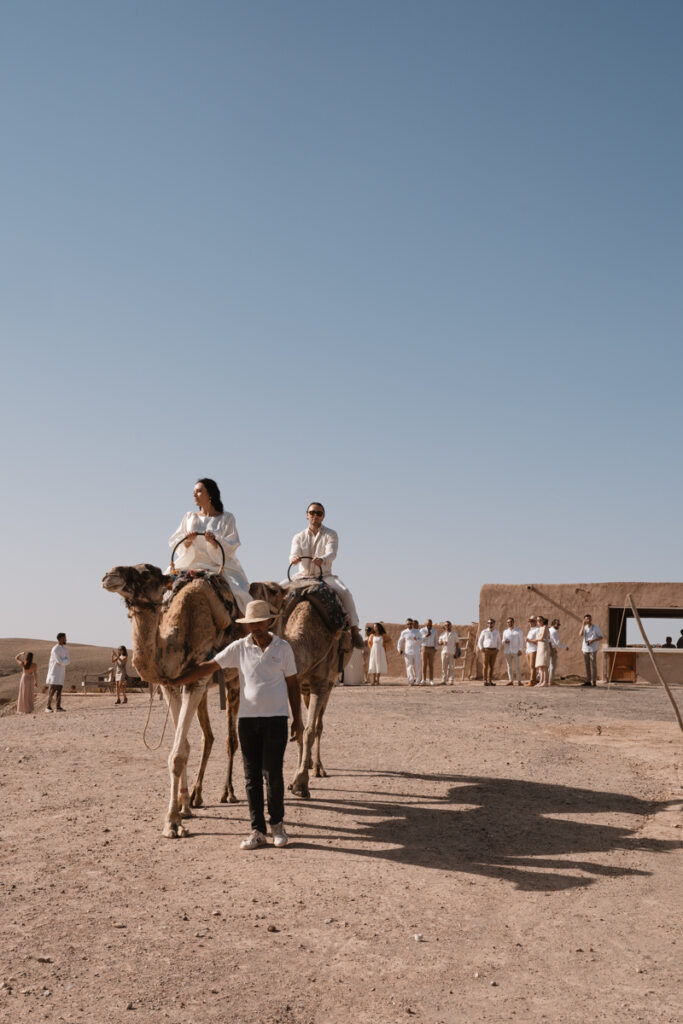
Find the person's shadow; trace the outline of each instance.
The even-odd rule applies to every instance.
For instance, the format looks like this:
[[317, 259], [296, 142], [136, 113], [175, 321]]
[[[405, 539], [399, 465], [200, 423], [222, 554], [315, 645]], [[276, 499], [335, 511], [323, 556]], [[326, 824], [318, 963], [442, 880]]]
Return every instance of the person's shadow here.
[[[616, 851], [644, 851], [664, 853], [682, 848], [681, 841], [639, 837], [645, 819], [670, 805], [666, 802], [653, 803], [625, 794], [512, 779], [338, 769], [333, 775], [339, 783], [352, 777], [356, 785], [346, 789], [318, 788], [297, 831], [296, 845], [316, 845], [304, 834], [306, 827], [332, 835], [337, 834], [343, 841], [337, 850], [349, 854], [502, 879], [526, 890], [558, 890], [589, 885], [599, 876], [647, 875], [651, 872], [623, 866], [623, 862], [606, 864], [604, 855]], [[405, 779], [410, 793], [377, 793], [362, 790], [363, 779], [388, 777]], [[331, 826], [318, 823], [317, 807], [327, 815], [332, 811], [357, 819], [352, 827], [344, 827], [341, 821]], [[419, 782], [448, 785], [445, 795], [419, 796]], [[622, 822], [614, 824], [585, 820], [588, 815], [617, 815]], [[348, 845], [355, 838], [363, 841], [363, 846]]]

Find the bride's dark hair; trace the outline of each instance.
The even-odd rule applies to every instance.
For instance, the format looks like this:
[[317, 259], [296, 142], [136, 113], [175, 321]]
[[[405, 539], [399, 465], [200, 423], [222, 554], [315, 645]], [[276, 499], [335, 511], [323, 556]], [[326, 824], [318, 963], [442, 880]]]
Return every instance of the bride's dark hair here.
[[196, 482], [203, 484], [207, 491], [212, 505], [218, 514], [222, 514], [224, 510], [223, 504], [221, 500], [220, 491], [216, 482], [210, 478], [201, 478]]

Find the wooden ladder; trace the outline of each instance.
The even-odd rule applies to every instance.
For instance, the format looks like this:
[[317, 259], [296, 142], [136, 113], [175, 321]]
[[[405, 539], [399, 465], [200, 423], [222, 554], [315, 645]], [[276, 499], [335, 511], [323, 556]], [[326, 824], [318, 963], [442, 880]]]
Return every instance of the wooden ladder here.
[[467, 637], [458, 637], [458, 642], [461, 648], [462, 656], [462, 664], [456, 667], [461, 671], [461, 680], [465, 680], [465, 673], [468, 667], [468, 658], [470, 662], [468, 679], [472, 679], [472, 669], [476, 664], [476, 642], [478, 626], [476, 624], [468, 627]]

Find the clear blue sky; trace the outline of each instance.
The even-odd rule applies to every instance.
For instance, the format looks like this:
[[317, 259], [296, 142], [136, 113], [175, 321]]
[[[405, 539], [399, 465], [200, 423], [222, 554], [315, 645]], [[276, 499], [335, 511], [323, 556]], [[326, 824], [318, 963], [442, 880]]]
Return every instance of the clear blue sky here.
[[129, 628], [119, 601], [99, 590], [100, 577], [114, 563], [167, 562], [167, 539], [189, 507], [196, 477], [215, 476], [242, 535], [242, 562], [250, 578], [283, 578], [291, 534], [303, 527], [307, 501], [321, 499], [341, 539], [337, 571], [354, 592], [362, 618], [475, 618], [482, 583], [681, 579], [680, 419], [683, 232], [681, 116], [683, 7], [679, 2], [504, 0], [173, 2], [4, 2], [0, 30], [2, 247], [0, 322], [3, 350], [2, 636], [47, 637], [64, 628], [75, 642], [125, 643]]

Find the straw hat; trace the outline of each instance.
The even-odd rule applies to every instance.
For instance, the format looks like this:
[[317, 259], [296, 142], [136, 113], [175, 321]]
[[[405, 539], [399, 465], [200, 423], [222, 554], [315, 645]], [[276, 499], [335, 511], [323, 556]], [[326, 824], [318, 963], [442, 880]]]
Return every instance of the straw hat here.
[[260, 600], [255, 600], [247, 604], [245, 617], [236, 620], [237, 623], [246, 624], [250, 624], [267, 621], [275, 617], [267, 601]]

